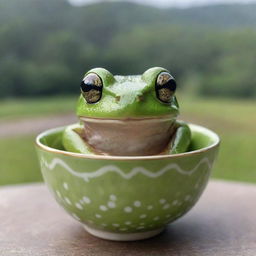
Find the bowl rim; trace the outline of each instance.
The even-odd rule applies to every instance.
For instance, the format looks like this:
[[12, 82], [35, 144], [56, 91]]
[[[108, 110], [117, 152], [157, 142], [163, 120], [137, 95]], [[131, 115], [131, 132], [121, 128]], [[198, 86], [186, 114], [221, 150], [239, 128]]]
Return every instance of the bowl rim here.
[[174, 158], [189, 156], [205, 152], [210, 150], [216, 147], [220, 144], [220, 138], [216, 133], [209, 129], [205, 127], [198, 125], [190, 123], [188, 123], [189, 127], [199, 132], [201, 132], [205, 134], [209, 137], [213, 139], [214, 142], [210, 145], [206, 147], [200, 148], [200, 149], [182, 153], [177, 154], [163, 155], [140, 156], [121, 156], [99, 155], [93, 155], [78, 153], [67, 151], [57, 149], [47, 146], [40, 142], [41, 139], [49, 134], [63, 130], [66, 126], [63, 126], [50, 129], [40, 133], [36, 138], [35, 142], [36, 146], [46, 151], [67, 156], [70, 156], [78, 158], [90, 159], [107, 160], [146, 160]]

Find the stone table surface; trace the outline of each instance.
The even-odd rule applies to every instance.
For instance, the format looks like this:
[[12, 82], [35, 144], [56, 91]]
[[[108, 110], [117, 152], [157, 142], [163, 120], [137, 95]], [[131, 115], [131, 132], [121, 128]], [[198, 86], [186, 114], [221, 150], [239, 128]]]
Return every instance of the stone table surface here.
[[163, 233], [151, 239], [135, 242], [113, 242], [100, 239], [89, 235], [78, 222], [74, 220], [59, 207], [43, 184], [35, 184], [19, 186], [0, 187], [0, 256], [17, 255], [36, 256], [41, 255], [46, 256], [59, 255], [63, 256], [88, 255], [133, 255], [167, 255], [188, 256], [201, 255], [206, 256], [210, 255], [227, 256], [231, 255], [240, 256], [256, 256], [256, 186], [247, 184], [216, 181], [211, 181], [199, 202], [188, 214], [179, 220], [169, 225]]

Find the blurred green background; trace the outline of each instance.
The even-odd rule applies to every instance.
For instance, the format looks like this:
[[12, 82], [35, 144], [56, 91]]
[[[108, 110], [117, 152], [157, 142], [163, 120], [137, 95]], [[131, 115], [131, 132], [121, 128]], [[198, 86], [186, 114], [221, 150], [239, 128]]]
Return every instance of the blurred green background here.
[[181, 107], [182, 119], [209, 127], [220, 134], [222, 142], [218, 160], [213, 171], [213, 177], [217, 178], [250, 182], [256, 182], [256, 96], [256, 4], [240, 4], [218, 5], [184, 8], [159, 8], [125, 2], [107, 2], [81, 6], [75, 6], [64, 0], [0, 0], [0, 185], [39, 181], [42, 180], [34, 148], [34, 138], [37, 133], [48, 128], [76, 121], [74, 111], [81, 78], [88, 69], [97, 66], [103, 66], [115, 74], [138, 74], [153, 66], [163, 66], [170, 70], [178, 82], [178, 99]]

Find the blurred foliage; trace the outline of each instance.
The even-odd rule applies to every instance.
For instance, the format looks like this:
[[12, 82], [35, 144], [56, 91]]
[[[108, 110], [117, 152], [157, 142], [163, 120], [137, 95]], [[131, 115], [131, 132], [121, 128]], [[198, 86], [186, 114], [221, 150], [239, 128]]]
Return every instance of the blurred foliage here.
[[151, 66], [163, 66], [169, 69], [177, 79], [182, 88], [190, 94], [252, 98], [256, 96], [256, 78], [255, 74], [256, 58], [256, 5], [234, 5], [201, 7], [186, 9], [161, 9], [128, 3], [103, 3], [81, 7], [76, 7], [63, 0], [0, 0], [0, 98], [9, 97], [55, 95], [77, 93], [82, 75], [89, 69], [96, 66], [102, 66], [108, 69], [114, 74], [126, 74], [141, 73]]

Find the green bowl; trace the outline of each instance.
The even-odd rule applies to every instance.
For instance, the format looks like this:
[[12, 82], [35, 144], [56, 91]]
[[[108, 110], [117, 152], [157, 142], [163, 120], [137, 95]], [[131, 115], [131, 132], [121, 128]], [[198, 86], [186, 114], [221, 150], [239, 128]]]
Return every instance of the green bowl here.
[[167, 224], [179, 218], [191, 209], [199, 199], [208, 181], [212, 165], [215, 160], [220, 140], [215, 133], [203, 127], [190, 124], [192, 132], [192, 141], [190, 147], [190, 151], [183, 154], [128, 157], [121, 157], [97, 155], [86, 155], [64, 151], [61, 142], [62, 133], [65, 127], [58, 128], [46, 131], [39, 135], [36, 140], [37, 147], [42, 173], [45, 181], [58, 203], [72, 216], [82, 224], [89, 233], [105, 239], [123, 241], [145, 239], [160, 233]]

